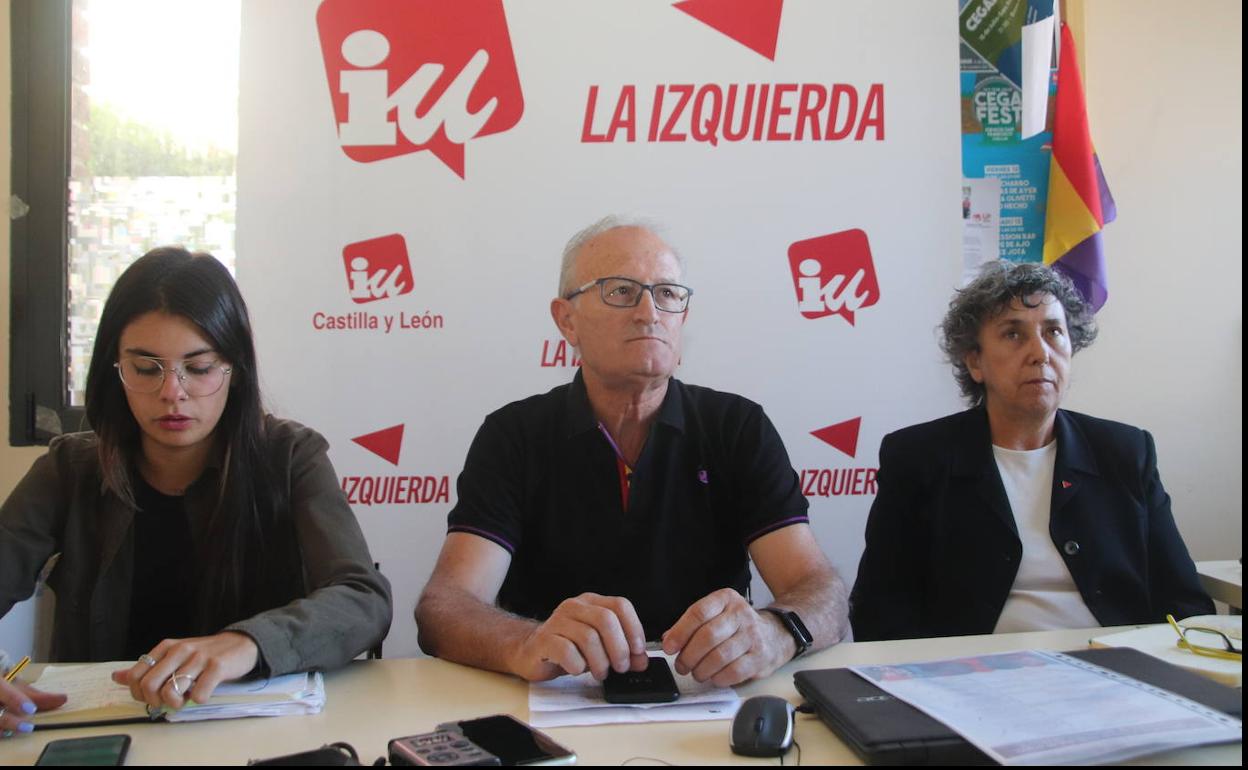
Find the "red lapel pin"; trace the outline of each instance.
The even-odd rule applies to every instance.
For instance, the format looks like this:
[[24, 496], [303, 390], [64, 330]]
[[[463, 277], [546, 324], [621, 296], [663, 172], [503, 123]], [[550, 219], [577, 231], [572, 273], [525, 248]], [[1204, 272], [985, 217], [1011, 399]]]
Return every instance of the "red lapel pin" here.
[[1061, 484], [1063, 489], [1068, 489], [1072, 486], [1073, 486], [1071, 482], [1062, 479]]

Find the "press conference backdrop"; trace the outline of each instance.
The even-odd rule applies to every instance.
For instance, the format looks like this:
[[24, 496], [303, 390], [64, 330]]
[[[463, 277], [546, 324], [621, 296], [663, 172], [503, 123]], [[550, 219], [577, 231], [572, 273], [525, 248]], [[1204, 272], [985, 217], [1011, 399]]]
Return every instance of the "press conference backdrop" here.
[[563, 245], [572, 233], [608, 213], [651, 216], [688, 263], [687, 282], [694, 290], [678, 378], [745, 395], [762, 404], [782, 435], [809, 501], [814, 532], [836, 566], [852, 580], [875, 487], [878, 443], [887, 431], [958, 408], [956, 393], [932, 331], [958, 278], [960, 255], [957, 29], [953, 4], [918, 1], [884, 4], [822, 0], [625, 0], [459, 1], [308, 0], [243, 4], [239, 166], [238, 275], [252, 309], [270, 408], [320, 429], [375, 556], [394, 585], [396, 613], [386, 655], [417, 653], [412, 608], [437, 556], [466, 449], [485, 415], [503, 404], [570, 381], [577, 362], [548, 317]]

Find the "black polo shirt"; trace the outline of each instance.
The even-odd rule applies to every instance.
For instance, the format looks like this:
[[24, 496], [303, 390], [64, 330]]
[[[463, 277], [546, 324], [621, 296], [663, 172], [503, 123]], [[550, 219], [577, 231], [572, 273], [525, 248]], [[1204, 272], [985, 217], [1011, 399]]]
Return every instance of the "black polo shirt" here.
[[546, 619], [562, 600], [586, 592], [627, 597], [637, 609], [648, 639], [658, 639], [692, 603], [713, 591], [728, 586], [746, 595], [750, 579], [747, 546], [756, 538], [790, 524], [807, 522], [807, 503], [779, 435], [759, 405], [739, 396], [684, 384], [673, 378], [633, 473], [625, 510], [617, 457], [592, 412], [580, 371], [571, 384], [508, 405], [489, 415], [475, 437], [457, 483], [458, 501], [448, 516], [449, 531], [471, 533], [493, 541], [509, 551], [513, 559], [497, 600], [500, 607], [527, 617]]

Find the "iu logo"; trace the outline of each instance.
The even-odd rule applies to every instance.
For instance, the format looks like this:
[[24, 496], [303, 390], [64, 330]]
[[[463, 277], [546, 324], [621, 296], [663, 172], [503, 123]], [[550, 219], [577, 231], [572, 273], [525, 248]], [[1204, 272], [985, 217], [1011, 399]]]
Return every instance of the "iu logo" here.
[[855, 313], [862, 308], [876, 304], [881, 296], [866, 232], [859, 229], [853, 229], [792, 243], [788, 252], [800, 312], [804, 317], [813, 319], [835, 314], [842, 315], [852, 326], [855, 322]]
[[346, 155], [356, 161], [370, 162], [428, 150], [463, 179], [465, 142], [511, 129], [520, 121], [524, 106], [516, 65], [501, 0], [404, 0], [324, 0], [317, 11], [317, 23], [340, 142]]
[[414, 283], [411, 274], [411, 266], [403, 235], [393, 234], [347, 245], [342, 252], [350, 297], [355, 303], [360, 304], [401, 295], [412, 291]]

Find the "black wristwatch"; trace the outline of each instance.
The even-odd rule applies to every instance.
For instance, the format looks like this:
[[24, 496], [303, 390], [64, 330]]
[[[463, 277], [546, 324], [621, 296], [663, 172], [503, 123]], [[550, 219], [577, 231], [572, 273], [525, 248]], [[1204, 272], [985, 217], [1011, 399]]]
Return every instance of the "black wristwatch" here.
[[768, 612], [774, 614], [793, 637], [796, 647], [796, 651], [793, 657], [795, 659], [805, 653], [811, 646], [813, 642], [813, 637], [796, 612], [775, 607], [765, 607], [760, 609], [760, 612]]

